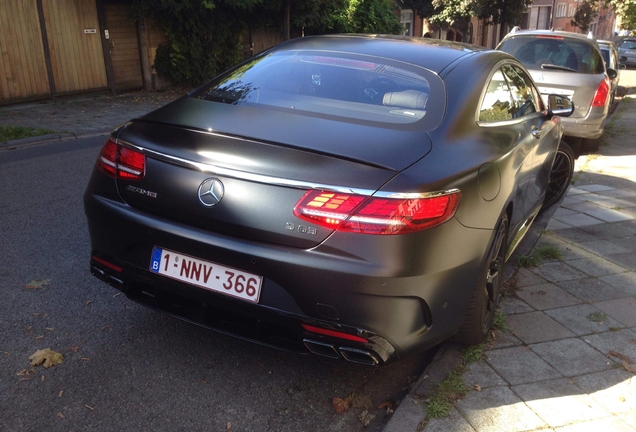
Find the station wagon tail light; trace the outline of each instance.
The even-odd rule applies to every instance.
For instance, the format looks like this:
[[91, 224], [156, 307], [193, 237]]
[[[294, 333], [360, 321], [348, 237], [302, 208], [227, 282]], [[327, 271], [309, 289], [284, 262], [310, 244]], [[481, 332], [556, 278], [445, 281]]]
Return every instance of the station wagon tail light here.
[[362, 195], [312, 190], [304, 195], [294, 208], [294, 214], [298, 217], [324, 227], [350, 232], [370, 234], [384, 234], [388, 235], [403, 234], [424, 230], [442, 224], [453, 217], [461, 199], [461, 192], [457, 190], [427, 194], [397, 194], [387, 197], [367, 197]]
[[601, 107], [605, 106], [609, 94], [610, 86], [609, 79], [605, 78], [599, 85], [594, 96], [592, 103], [592, 107]]
[[139, 180], [143, 178], [145, 173], [145, 155], [136, 151], [122, 146], [118, 144], [110, 137], [102, 149], [97, 162], [97, 168], [111, 177], [132, 180]]

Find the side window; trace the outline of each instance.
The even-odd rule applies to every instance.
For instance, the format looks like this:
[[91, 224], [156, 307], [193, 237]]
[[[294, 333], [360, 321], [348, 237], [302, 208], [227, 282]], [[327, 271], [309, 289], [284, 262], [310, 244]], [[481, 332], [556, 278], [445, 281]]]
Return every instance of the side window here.
[[511, 96], [509, 86], [500, 68], [494, 74], [488, 84], [485, 95], [480, 108], [479, 117], [479, 122], [498, 122], [512, 119], [516, 108]]
[[509, 85], [513, 101], [516, 109], [512, 114], [513, 118], [519, 118], [537, 112], [540, 107], [538, 99], [531, 80], [521, 68], [513, 65], [504, 65], [502, 68], [503, 73]]

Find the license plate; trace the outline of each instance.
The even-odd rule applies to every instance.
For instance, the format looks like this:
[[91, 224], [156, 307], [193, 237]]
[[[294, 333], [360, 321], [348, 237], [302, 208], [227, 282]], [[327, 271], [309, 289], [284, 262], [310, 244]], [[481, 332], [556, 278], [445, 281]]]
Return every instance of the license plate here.
[[174, 279], [212, 291], [232, 296], [256, 303], [259, 301], [262, 282], [262, 277], [218, 264], [193, 257], [159, 247], [154, 247], [152, 252], [149, 271]]

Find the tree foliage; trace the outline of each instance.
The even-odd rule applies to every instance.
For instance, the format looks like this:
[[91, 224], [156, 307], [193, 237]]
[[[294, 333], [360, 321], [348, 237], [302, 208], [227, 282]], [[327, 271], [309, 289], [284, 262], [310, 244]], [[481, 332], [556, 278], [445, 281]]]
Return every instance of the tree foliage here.
[[247, 28], [269, 27], [282, 30], [285, 23], [310, 34], [337, 33], [399, 33], [401, 29], [398, 18], [393, 11], [394, 0], [195, 0], [132, 0], [131, 13], [134, 19], [153, 17], [168, 41], [158, 47], [154, 65], [158, 73], [175, 83], [198, 84], [206, 81], [243, 59], [240, 34]]
[[405, 8], [410, 8], [416, 10], [419, 16], [428, 18], [430, 22], [452, 24], [458, 21], [465, 21], [475, 16], [479, 18], [484, 19], [491, 24], [507, 24], [511, 26], [518, 25], [521, 23], [522, 14], [531, 3], [532, 5], [532, 0], [402, 0], [401, 2]]
[[616, 14], [621, 17], [621, 29], [630, 30], [636, 29], [636, 0], [605, 0], [605, 5], [613, 7]]
[[580, 2], [575, 13], [573, 18], [570, 22], [573, 27], [578, 27], [584, 33], [588, 32], [590, 25], [592, 21], [598, 14], [598, 9], [597, 2], [593, 0], [585, 0]]

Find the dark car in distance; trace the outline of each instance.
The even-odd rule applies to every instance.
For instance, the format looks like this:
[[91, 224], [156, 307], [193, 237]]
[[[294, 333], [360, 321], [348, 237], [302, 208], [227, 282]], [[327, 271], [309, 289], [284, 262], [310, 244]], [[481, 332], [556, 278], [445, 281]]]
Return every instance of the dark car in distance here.
[[547, 108], [525, 68], [512, 55], [462, 44], [400, 37], [347, 35], [299, 38], [287, 42], [246, 61], [172, 103], [115, 129], [102, 149], [83, 199], [92, 245], [90, 272], [144, 305], [225, 334], [290, 351], [308, 352], [370, 365], [385, 364], [452, 337], [463, 343], [481, 342], [489, 332], [498, 299], [505, 262], [541, 208], [561, 198], [572, 176], [572, 153], [560, 143], [563, 129], [558, 115], [570, 115], [573, 107], [565, 97], [553, 96]]

